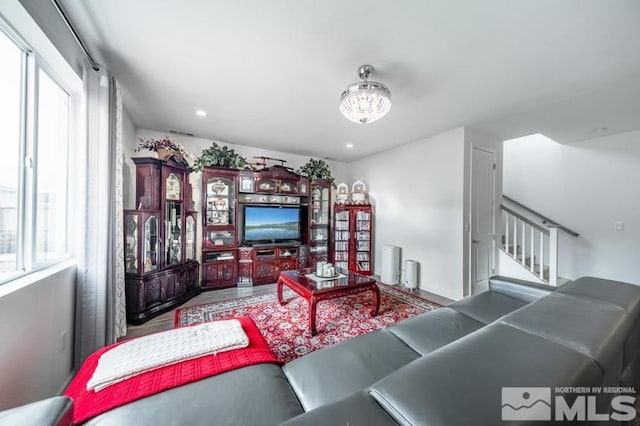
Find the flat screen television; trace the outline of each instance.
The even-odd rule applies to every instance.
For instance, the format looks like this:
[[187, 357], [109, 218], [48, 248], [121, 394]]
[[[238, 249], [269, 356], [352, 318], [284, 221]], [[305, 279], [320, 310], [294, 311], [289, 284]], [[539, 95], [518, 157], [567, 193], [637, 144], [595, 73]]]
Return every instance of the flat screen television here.
[[300, 240], [300, 207], [294, 207], [252, 206], [244, 206], [243, 232], [242, 239], [243, 243], [278, 242]]

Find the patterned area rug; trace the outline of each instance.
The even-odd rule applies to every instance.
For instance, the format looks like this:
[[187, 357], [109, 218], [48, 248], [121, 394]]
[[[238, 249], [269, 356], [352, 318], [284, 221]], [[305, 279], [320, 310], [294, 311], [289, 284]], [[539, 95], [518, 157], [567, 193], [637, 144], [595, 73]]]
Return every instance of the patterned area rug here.
[[439, 308], [440, 305], [389, 286], [380, 285], [380, 309], [378, 314], [371, 319], [370, 313], [373, 298], [371, 292], [360, 293], [341, 298], [318, 302], [316, 324], [318, 334], [312, 337], [308, 332], [308, 306], [306, 300], [285, 288], [284, 296], [287, 303], [282, 307], [278, 302], [275, 292], [239, 298], [207, 304], [176, 309], [175, 327], [180, 327], [244, 315], [250, 316], [256, 323], [279, 360], [287, 362], [319, 349], [383, 327], [389, 326], [410, 317]]

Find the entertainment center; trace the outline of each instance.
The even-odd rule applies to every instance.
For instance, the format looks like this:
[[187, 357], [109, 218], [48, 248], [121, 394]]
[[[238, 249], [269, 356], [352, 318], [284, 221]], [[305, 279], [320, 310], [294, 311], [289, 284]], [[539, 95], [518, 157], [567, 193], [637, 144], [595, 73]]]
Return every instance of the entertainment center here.
[[281, 271], [313, 267], [318, 261], [330, 261], [331, 211], [331, 181], [324, 179], [310, 179], [295, 173], [286, 167], [276, 165], [257, 171], [232, 169], [209, 166], [204, 168], [202, 175], [202, 201], [203, 223], [202, 258], [203, 269], [201, 288], [207, 290], [237, 286], [251, 286], [276, 282]]
[[282, 166], [272, 166], [258, 171], [206, 166], [202, 173], [202, 242], [201, 246], [202, 282], [196, 254], [197, 216], [188, 179], [188, 166], [180, 156], [170, 155], [164, 158], [133, 158], [136, 165], [136, 196], [137, 210], [124, 210], [125, 244], [125, 282], [127, 321], [133, 324], [140, 324], [183, 303], [203, 290], [276, 283], [280, 272], [315, 266], [317, 262], [332, 260], [329, 241], [331, 236], [331, 182], [326, 179], [310, 179]]

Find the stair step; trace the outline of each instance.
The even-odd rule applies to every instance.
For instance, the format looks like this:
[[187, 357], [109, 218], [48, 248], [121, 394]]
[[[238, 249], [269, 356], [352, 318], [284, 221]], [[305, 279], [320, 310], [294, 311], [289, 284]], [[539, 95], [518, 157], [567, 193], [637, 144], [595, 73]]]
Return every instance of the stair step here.
[[[511, 250], [506, 250], [503, 244], [503, 249], [506, 253], [520, 264], [524, 268], [531, 272], [539, 278], [540, 278], [540, 267], [539, 263], [534, 263], [534, 268], [532, 272], [530, 268], [531, 256], [526, 256], [524, 266], [522, 263], [522, 254], [520, 250], [520, 245], [517, 246], [518, 251], [514, 256], [513, 249], [513, 245], [510, 245]], [[547, 283], [549, 282], [549, 266], [546, 264], [543, 268], [542, 277], [541, 279]], [[536, 262], [536, 256], [534, 256], [534, 262]]]

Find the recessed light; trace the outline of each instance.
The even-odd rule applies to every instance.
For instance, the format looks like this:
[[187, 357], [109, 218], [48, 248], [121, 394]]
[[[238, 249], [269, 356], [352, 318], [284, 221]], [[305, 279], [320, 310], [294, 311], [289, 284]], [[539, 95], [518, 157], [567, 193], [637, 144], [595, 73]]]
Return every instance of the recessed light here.
[[346, 144], [346, 148], [352, 148], [355, 146], [351, 143], [347, 143], [349, 144]]
[[206, 117], [207, 115], [206, 111], [202, 110], [196, 110], [195, 114], [201, 117]]

